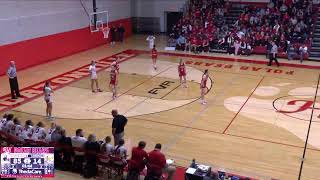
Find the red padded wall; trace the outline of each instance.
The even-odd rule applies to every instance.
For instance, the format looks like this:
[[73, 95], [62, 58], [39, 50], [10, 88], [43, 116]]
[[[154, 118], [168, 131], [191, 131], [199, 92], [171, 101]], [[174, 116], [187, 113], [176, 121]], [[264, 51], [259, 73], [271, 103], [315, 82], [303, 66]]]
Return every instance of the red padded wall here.
[[[95, 33], [90, 33], [89, 27], [79, 29], [70, 31], [51, 35], [28, 40], [22, 41], [16, 43], [0, 46], [0, 75], [3, 75], [8, 67], [9, 60], [15, 60], [18, 70], [19, 70], [36, 65], [50, 61], [62, 57], [66, 56], [98, 46], [108, 42], [109, 40], [104, 39], [101, 32]], [[125, 36], [126, 38], [132, 34], [132, 29], [131, 18], [114, 21], [109, 23], [109, 26], [114, 24], [117, 28], [121, 22], [126, 29]]]

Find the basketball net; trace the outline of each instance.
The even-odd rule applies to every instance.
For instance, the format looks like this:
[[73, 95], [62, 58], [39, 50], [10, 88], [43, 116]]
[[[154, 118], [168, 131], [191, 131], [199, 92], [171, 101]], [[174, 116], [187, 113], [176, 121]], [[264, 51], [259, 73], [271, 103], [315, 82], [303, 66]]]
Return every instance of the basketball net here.
[[110, 29], [109, 27], [104, 27], [106, 28], [102, 27], [101, 30], [105, 39], [107, 39], [109, 37], [109, 33]]

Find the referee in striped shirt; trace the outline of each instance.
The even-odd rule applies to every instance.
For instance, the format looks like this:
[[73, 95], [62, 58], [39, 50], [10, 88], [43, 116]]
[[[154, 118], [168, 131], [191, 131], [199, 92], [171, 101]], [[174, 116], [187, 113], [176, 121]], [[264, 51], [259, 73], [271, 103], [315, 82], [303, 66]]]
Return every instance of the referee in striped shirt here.
[[277, 59], [278, 50], [278, 46], [276, 45], [274, 41], [272, 41], [271, 44], [272, 46], [270, 51], [269, 60], [268, 66], [271, 66], [273, 61], [275, 61], [278, 67], [280, 66], [280, 65]]
[[15, 65], [15, 62], [14, 61], [10, 61], [10, 66], [7, 71], [7, 76], [8, 74], [9, 79], [11, 94], [11, 98], [14, 99], [18, 99], [16, 98], [21, 97], [19, 90], [18, 82], [17, 77], [17, 73]]

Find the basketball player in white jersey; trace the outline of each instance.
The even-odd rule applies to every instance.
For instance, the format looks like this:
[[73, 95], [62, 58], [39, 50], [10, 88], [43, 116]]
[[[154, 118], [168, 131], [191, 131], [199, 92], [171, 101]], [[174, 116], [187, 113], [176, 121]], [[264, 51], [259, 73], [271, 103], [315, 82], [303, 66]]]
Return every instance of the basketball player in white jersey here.
[[201, 104], [203, 104], [203, 105], [207, 103], [207, 102], [204, 98], [204, 97], [207, 92], [207, 81], [209, 77], [208, 73], [208, 69], [207, 68], [204, 72], [204, 75], [203, 73], [200, 86], [201, 92]]
[[2, 127], [2, 131], [8, 133], [10, 133], [11, 127], [14, 125], [13, 118], [14, 117], [13, 114], [9, 114], [7, 117], [6, 121], [3, 123]]
[[147, 41], [149, 42], [149, 49], [153, 49], [154, 45], [154, 42], [156, 38], [154, 37], [156, 36], [150, 35], [149, 35], [146, 40]]
[[49, 130], [48, 128], [47, 137], [46, 135], [46, 140], [47, 142], [51, 142], [51, 136], [53, 132], [54, 132], [56, 128], [56, 124], [53, 122], [52, 121], [50, 128]]
[[33, 122], [30, 120], [28, 120], [26, 121], [24, 126], [20, 137], [23, 139], [31, 139], [33, 132]]
[[3, 125], [7, 120], [7, 116], [9, 116], [5, 113], [0, 121], [0, 132], [2, 129]]
[[44, 99], [46, 103], [47, 107], [46, 108], [46, 116], [49, 120], [53, 120], [52, 113], [52, 107], [53, 109], [52, 102], [53, 104], [51, 94], [53, 93], [53, 89], [52, 89], [49, 81], [46, 81], [43, 89], [44, 93]]
[[18, 118], [14, 118], [13, 123], [15, 124], [11, 126], [10, 134], [14, 136], [15, 136], [19, 137], [17, 136], [22, 133], [22, 129], [23, 129], [20, 122]]
[[44, 124], [41, 122], [39, 122], [34, 129], [32, 136], [32, 139], [36, 141], [41, 141], [45, 140], [46, 136], [46, 130], [44, 128]]
[[[89, 65], [89, 70], [91, 82], [91, 88], [93, 93], [98, 92], [102, 92], [100, 88], [99, 87], [97, 77], [96, 65], [95, 61], [92, 61], [90, 67]], [[94, 83], [96, 86], [97, 91], [94, 89]]]
[[21, 135], [23, 131], [23, 127], [20, 122], [19, 120], [15, 126], [15, 134], [14, 135], [18, 138], [20, 138], [20, 134]]

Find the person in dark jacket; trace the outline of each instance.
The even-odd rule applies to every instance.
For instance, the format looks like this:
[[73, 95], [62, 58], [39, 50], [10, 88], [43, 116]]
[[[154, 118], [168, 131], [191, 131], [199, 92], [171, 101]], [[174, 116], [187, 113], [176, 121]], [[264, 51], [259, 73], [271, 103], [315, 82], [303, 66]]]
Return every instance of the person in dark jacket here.
[[63, 170], [67, 170], [71, 169], [72, 165], [72, 160], [71, 160], [73, 149], [72, 151], [72, 147], [71, 138], [66, 136], [66, 131], [63, 129], [62, 128], [61, 135], [62, 136], [61, 139], [59, 141], [59, 145], [61, 145], [62, 160], [61, 169]]
[[122, 24], [120, 24], [117, 30], [119, 37], [119, 41], [122, 43], [124, 39], [125, 28], [124, 27]]
[[266, 58], [269, 59], [272, 46], [271, 41], [268, 41], [267, 43], [266, 54]]
[[100, 151], [100, 145], [96, 140], [96, 139], [95, 135], [91, 134], [88, 137], [88, 141], [84, 144], [85, 156], [86, 164], [84, 170], [84, 177], [87, 178], [91, 178], [96, 176], [98, 171], [97, 166], [97, 153], [101, 152]]
[[116, 39], [116, 34], [117, 30], [114, 25], [113, 25], [110, 30], [111, 37], [110, 41], [112, 46], [113, 44], [114, 46]]

